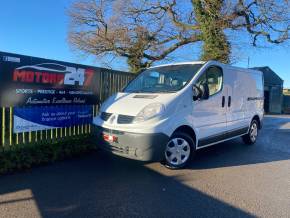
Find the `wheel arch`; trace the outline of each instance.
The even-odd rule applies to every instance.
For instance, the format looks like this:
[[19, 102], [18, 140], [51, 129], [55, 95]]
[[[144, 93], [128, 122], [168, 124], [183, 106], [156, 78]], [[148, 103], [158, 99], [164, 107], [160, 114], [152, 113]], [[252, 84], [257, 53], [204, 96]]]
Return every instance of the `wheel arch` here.
[[195, 144], [194, 145], [194, 149], [196, 149], [197, 141], [196, 133], [195, 132], [193, 128], [187, 125], [183, 125], [181, 126], [180, 126], [174, 130], [174, 133], [173, 131], [172, 135], [177, 132], [181, 132], [186, 133], [192, 138]]
[[254, 115], [251, 121], [251, 123], [254, 119], [255, 120], [258, 122], [258, 128], [261, 129], [261, 121], [259, 115], [255, 114], [257, 115]]

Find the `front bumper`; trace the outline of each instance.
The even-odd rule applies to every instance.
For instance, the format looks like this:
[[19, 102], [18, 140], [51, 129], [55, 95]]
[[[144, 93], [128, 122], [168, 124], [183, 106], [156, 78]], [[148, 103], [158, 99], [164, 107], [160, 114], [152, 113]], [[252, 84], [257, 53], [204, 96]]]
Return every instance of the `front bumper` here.
[[[98, 147], [102, 149], [110, 152], [117, 155], [132, 159], [144, 161], [161, 161], [164, 155], [165, 147], [169, 139], [168, 135], [161, 133], [156, 133], [146, 134], [126, 132], [103, 128], [99, 126], [94, 126], [94, 133], [95, 141]], [[103, 134], [114, 136], [118, 138], [117, 142], [108, 142], [103, 139]]]

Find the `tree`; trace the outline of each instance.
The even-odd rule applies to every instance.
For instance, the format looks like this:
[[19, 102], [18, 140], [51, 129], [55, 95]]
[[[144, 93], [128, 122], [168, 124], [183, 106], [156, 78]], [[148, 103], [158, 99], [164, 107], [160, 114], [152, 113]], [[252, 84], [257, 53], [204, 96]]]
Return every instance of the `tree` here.
[[143, 0], [88, 0], [74, 3], [70, 12], [71, 21], [70, 40], [72, 45], [85, 52], [97, 55], [112, 54], [127, 58], [131, 71], [136, 72], [145, 67], [152, 65], [152, 63], [163, 59], [180, 47], [202, 41], [202, 49], [201, 60], [218, 60], [228, 64], [231, 60], [232, 43], [239, 39], [229, 40], [231, 34], [238, 32], [244, 36], [249, 34], [252, 46], [258, 46], [266, 43], [277, 44], [283, 43], [289, 39], [290, 23], [290, 4], [288, 0], [165, 0], [153, 0], [149, 1]]
[[[154, 9], [155, 6], [147, 3], [136, 0], [95, 0], [84, 0], [73, 3], [69, 13], [71, 19], [69, 35], [69, 41], [73, 46], [82, 51], [89, 54], [93, 54], [99, 56], [111, 54], [127, 58], [128, 64], [132, 72], [137, 72], [144, 68], [151, 66], [153, 62], [164, 59], [169, 54], [184, 45], [195, 42], [200, 41], [199, 35], [191, 34], [177, 30], [172, 24], [168, 23], [169, 18], [166, 12], [158, 8]], [[149, 12], [143, 11], [143, 9]]]
[[279, 44], [284, 42], [289, 39], [290, 21], [290, 5], [288, 0], [204, 0], [191, 0], [193, 10], [188, 13], [194, 13], [194, 22], [190, 23], [180, 19], [181, 16], [176, 12], [178, 7], [176, 0], [173, 0], [166, 8], [178, 24], [184, 28], [191, 29], [193, 28], [201, 31], [201, 36], [203, 43], [203, 54], [201, 55], [201, 59], [206, 60], [212, 59], [227, 63], [230, 63], [231, 44], [228, 40], [226, 33], [230, 34], [237, 31], [246, 32], [252, 37], [252, 45], [256, 47], [259, 39], [265, 40], [270, 43]]
[[219, 0], [204, 1], [198, 0], [193, 0], [192, 3], [194, 7], [194, 10], [196, 18], [196, 22], [199, 24], [202, 35], [203, 45], [203, 53], [201, 57], [202, 60], [218, 60], [225, 63], [230, 63], [230, 54], [231, 50], [229, 40], [228, 42], [227, 37], [221, 24], [223, 23], [223, 15], [221, 12], [223, 9], [223, 1]]

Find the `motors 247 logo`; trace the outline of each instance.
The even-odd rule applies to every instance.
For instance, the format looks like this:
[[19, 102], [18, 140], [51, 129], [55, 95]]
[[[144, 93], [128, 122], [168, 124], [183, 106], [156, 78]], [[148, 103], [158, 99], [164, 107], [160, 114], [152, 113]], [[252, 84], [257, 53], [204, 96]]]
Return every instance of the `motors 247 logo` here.
[[17, 82], [30, 83], [46, 84], [59, 85], [76, 85], [83, 86], [87, 87], [91, 85], [93, 78], [94, 73], [93, 69], [86, 69], [70, 67], [58, 64], [52, 63], [42, 63], [44, 64], [39, 64], [19, 67], [14, 70], [13, 75], [13, 81]]

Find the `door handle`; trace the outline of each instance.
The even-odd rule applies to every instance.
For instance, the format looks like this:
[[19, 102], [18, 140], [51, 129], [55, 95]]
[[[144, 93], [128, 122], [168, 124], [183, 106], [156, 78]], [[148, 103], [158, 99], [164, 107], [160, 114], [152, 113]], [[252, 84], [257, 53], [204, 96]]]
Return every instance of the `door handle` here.
[[225, 96], [222, 96], [222, 107], [226, 106], [225, 105]]
[[228, 99], [228, 107], [231, 107], [231, 96], [229, 96]]

